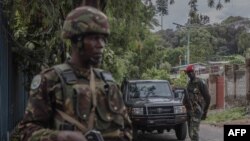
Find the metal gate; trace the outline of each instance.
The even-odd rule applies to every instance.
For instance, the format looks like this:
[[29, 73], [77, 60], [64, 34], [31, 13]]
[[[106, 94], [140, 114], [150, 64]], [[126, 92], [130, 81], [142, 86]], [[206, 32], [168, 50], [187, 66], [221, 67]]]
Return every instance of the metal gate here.
[[8, 123], [8, 108], [9, 110], [8, 103], [8, 98], [9, 100], [8, 94], [10, 93], [9, 90], [9, 71], [8, 66], [9, 68], [8, 62], [9, 54], [9, 50], [7, 46], [7, 41], [6, 43], [7, 38], [6, 33], [3, 26], [2, 8], [0, 4], [0, 26], [0, 109], [1, 113], [0, 122], [0, 132], [1, 134], [0, 139], [1, 141], [5, 141], [7, 139]]
[[5, 27], [6, 23], [3, 16], [2, 9], [2, 3], [0, 3], [0, 141], [8, 141], [8, 137], [9, 133], [14, 127], [21, 118], [22, 118], [27, 98], [27, 95], [24, 89], [24, 83], [26, 78], [24, 74], [20, 71], [18, 71], [18, 67], [13, 62], [10, 42], [8, 42], [8, 32]]

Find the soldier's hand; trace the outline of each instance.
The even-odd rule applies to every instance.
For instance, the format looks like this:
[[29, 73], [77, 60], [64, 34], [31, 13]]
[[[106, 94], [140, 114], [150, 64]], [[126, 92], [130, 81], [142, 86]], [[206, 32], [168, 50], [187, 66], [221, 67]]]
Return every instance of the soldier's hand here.
[[60, 131], [57, 136], [57, 141], [87, 141], [87, 140], [81, 132], [71, 131]]

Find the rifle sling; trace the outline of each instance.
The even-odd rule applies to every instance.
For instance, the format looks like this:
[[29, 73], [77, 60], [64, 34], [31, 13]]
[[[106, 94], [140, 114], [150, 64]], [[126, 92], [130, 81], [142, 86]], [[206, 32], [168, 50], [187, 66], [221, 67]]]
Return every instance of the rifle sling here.
[[92, 107], [91, 112], [89, 116], [88, 126], [87, 128], [81, 123], [64, 112], [58, 109], [56, 109], [56, 110], [61, 117], [68, 122], [72, 124], [82, 131], [83, 134], [84, 132], [84, 134], [88, 131], [94, 128], [95, 116], [95, 112], [97, 104], [97, 102], [95, 90], [96, 85], [95, 84], [95, 78], [92, 66], [90, 69], [90, 88], [92, 95]]
[[58, 109], [56, 109], [57, 112], [63, 119], [72, 124], [82, 131], [82, 133], [86, 133], [88, 130], [85, 126], [75, 119], [70, 116], [64, 112]]
[[92, 95], [92, 107], [91, 112], [89, 116], [88, 127], [89, 130], [93, 129], [95, 120], [95, 112], [97, 104], [97, 99], [95, 89], [96, 87], [95, 82], [95, 78], [93, 70], [93, 69], [91, 66], [90, 73], [90, 88]]

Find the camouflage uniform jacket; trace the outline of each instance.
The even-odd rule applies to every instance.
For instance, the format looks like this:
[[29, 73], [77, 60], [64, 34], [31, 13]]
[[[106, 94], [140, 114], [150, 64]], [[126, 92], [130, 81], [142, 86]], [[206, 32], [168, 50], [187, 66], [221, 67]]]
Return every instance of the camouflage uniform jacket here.
[[208, 92], [207, 86], [203, 83], [201, 79], [197, 78], [196, 77], [193, 81], [189, 81], [187, 85], [187, 89], [188, 93], [187, 96], [184, 97], [184, 103], [187, 109], [187, 111], [193, 113], [198, 111], [202, 113], [206, 113], [209, 107], [210, 101], [210, 96]]
[[[31, 84], [31, 89], [29, 94], [29, 98], [23, 120], [20, 123], [18, 127], [22, 141], [56, 141], [58, 131], [63, 130], [78, 130], [78, 129], [61, 118], [54, 110], [58, 109], [77, 120], [84, 125], [87, 126], [90, 110], [92, 105], [91, 96], [91, 92], [89, 83], [90, 77], [90, 70], [81, 70], [67, 63], [50, 68], [44, 71], [34, 77]], [[95, 76], [97, 104], [95, 115], [94, 129], [101, 131], [102, 134], [111, 133], [117, 130], [121, 131], [120, 138], [124, 138], [131, 137], [131, 122], [128, 116], [122, 97], [121, 93], [116, 83], [112, 80], [112, 76], [108, 73], [104, 74], [105, 78], [101, 78], [100, 74], [96, 68], [95, 71]], [[62, 74], [61, 76], [64, 80], [63, 84], [57, 72], [56, 69], [61, 69]]]

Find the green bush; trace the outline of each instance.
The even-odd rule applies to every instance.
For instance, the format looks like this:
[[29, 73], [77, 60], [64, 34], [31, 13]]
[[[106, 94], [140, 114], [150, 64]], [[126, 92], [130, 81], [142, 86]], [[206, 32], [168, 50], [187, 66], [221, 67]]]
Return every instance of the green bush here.
[[170, 78], [168, 73], [165, 69], [161, 69], [151, 68], [152, 69], [147, 69], [145, 73], [142, 74], [142, 79], [158, 79], [169, 80], [170, 82]]
[[218, 112], [209, 114], [205, 122], [210, 123], [216, 123], [221, 122], [230, 121], [238, 119], [242, 119], [244, 118], [246, 113], [245, 112], [245, 107], [237, 107], [235, 108], [227, 109], [221, 112]]

